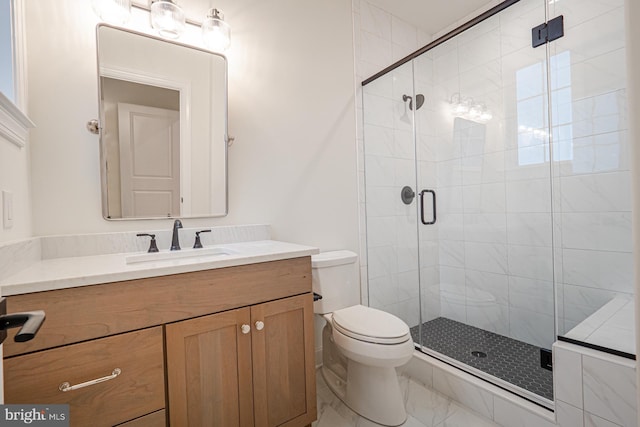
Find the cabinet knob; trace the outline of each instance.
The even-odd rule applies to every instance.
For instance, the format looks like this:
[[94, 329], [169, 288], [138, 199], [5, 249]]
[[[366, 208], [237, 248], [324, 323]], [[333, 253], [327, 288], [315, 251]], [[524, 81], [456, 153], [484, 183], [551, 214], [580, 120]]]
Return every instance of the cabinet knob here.
[[247, 334], [249, 333], [251, 329], [250, 325], [246, 324], [243, 324], [241, 327], [241, 331], [243, 334]]
[[261, 321], [256, 321], [255, 324], [256, 329], [260, 331], [261, 330], [264, 328], [264, 323]]

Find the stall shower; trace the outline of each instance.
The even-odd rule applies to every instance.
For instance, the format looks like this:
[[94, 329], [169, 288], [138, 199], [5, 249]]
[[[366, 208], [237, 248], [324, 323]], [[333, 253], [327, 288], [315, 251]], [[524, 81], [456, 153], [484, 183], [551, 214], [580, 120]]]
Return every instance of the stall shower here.
[[410, 325], [417, 348], [542, 405], [552, 407], [553, 395], [550, 348], [560, 338], [632, 358], [635, 351], [621, 336], [623, 328], [598, 335], [587, 329], [594, 315], [604, 310], [629, 310], [633, 301], [630, 184], [628, 154], [623, 1], [569, 0], [509, 0], [363, 82], [363, 120], [368, 304], [399, 316]]

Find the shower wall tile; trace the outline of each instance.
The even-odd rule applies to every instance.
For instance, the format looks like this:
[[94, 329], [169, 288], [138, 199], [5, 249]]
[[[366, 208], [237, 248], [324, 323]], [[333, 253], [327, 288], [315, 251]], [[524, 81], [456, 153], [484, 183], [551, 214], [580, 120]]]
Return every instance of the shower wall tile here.
[[480, 184], [499, 183], [504, 181], [505, 163], [505, 152], [494, 152], [482, 155], [466, 157], [462, 158], [462, 184], [467, 185]]
[[556, 422], [558, 426], [563, 427], [584, 427], [584, 413], [582, 410], [564, 402], [556, 400], [555, 404]]
[[472, 298], [465, 298], [467, 324], [477, 327], [481, 329], [509, 337], [510, 330], [509, 321], [509, 306], [493, 303], [479, 302]]
[[394, 122], [394, 112], [395, 104], [394, 100], [386, 97], [378, 96], [365, 92], [363, 96], [364, 100], [364, 104], [366, 107], [366, 113], [364, 116], [364, 124], [371, 124], [376, 126], [380, 126], [388, 128], [393, 128]]
[[561, 213], [563, 236], [562, 247], [573, 249], [587, 249], [603, 251], [624, 252], [631, 252], [633, 246], [631, 236], [629, 232], [631, 228], [631, 212], [607, 212], [605, 213], [593, 212], [579, 213]]
[[441, 266], [464, 268], [466, 259], [467, 263], [469, 260], [465, 258], [465, 243], [461, 241], [444, 240], [440, 240], [439, 257], [439, 261]]
[[463, 186], [453, 187], [437, 188], [437, 196], [438, 210], [439, 212], [462, 213], [464, 212], [463, 201], [463, 189]]
[[550, 316], [554, 316], [554, 291], [553, 282], [512, 276], [508, 277], [508, 295], [510, 307], [516, 308], [521, 308]]
[[392, 18], [391, 14], [365, 1], [361, 1], [359, 6], [360, 20], [361, 18], [360, 25], [362, 31], [370, 33], [387, 40], [391, 40], [392, 30]]
[[584, 415], [584, 427], [622, 427], [621, 425], [611, 422], [592, 414], [585, 412]]
[[553, 281], [553, 266], [552, 251], [551, 247], [522, 246], [518, 245], [508, 245], [508, 270], [510, 275], [526, 278], [548, 281]]
[[497, 304], [505, 306], [509, 305], [509, 288], [508, 275], [465, 269], [466, 291], [466, 298], [471, 301], [475, 300], [479, 304], [483, 302], [491, 304]]
[[553, 364], [556, 368], [554, 371], [554, 394], [556, 401], [560, 400], [581, 409], [583, 408], [582, 379], [582, 359], [580, 353], [568, 350], [560, 346], [554, 344], [552, 353], [553, 357]]
[[509, 313], [510, 331], [510, 337], [541, 347], [549, 349], [555, 340], [554, 327], [554, 315], [545, 315], [528, 310], [511, 308]]
[[363, 31], [361, 34], [361, 40], [362, 48], [361, 61], [364, 63], [368, 63], [377, 66], [377, 68], [372, 74], [389, 65], [392, 63], [392, 43], [377, 35]]
[[464, 186], [463, 191], [463, 205], [465, 214], [474, 213], [504, 213], [506, 205], [505, 196], [505, 182], [497, 183], [474, 185]]
[[434, 367], [432, 374], [433, 387], [441, 393], [454, 399], [487, 418], [492, 419], [494, 414], [493, 409], [493, 395], [487, 391], [452, 375], [437, 367]]
[[563, 249], [563, 283], [619, 292], [633, 293], [633, 262], [631, 253], [609, 252], [586, 250]]
[[386, 127], [369, 124], [364, 124], [364, 135], [367, 141], [367, 142], [364, 152], [369, 156], [378, 156], [391, 157], [394, 151], [395, 146], [394, 133], [392, 129]]
[[506, 208], [508, 213], [538, 213], [551, 212], [550, 183], [549, 179], [531, 179], [533, 180], [515, 181], [506, 182]]
[[538, 246], [551, 247], [552, 241], [551, 217], [550, 213], [509, 213], [506, 215], [507, 229], [507, 239], [509, 244], [516, 245]]
[[398, 272], [397, 257], [397, 248], [392, 245], [386, 246], [370, 247], [368, 253], [368, 274], [370, 279], [382, 277], [386, 277], [390, 275], [394, 275]]
[[503, 244], [480, 243], [472, 242], [465, 242], [464, 245], [465, 264], [467, 268], [480, 271], [505, 274], [507, 271], [507, 247]]
[[617, 364], [611, 363], [611, 358], [602, 358], [583, 355], [583, 379], [584, 405], [586, 410], [595, 415], [623, 426], [636, 426], [636, 391], [634, 363], [629, 361], [625, 364]]
[[629, 171], [561, 177], [560, 182], [562, 193], [561, 207], [562, 212], [631, 212], [631, 177]]
[[439, 224], [438, 229], [438, 233], [439, 239], [446, 240], [454, 240], [461, 241], [465, 239], [465, 232], [464, 228], [465, 220], [463, 214], [445, 213], [438, 216], [437, 220]]
[[464, 221], [464, 238], [468, 241], [488, 243], [492, 243], [507, 244], [507, 232], [506, 215], [503, 213], [490, 213], [466, 214], [463, 215]]

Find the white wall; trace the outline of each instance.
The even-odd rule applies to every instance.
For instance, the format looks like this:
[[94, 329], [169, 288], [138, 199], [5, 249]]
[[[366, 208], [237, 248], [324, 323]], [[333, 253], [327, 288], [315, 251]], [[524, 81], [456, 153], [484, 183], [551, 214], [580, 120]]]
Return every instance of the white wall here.
[[[353, 52], [351, 3], [346, 0], [315, 2], [278, 0], [265, 3], [256, 1], [216, 3], [232, 27], [232, 46], [229, 52], [229, 132], [237, 139], [229, 151], [229, 216], [216, 219], [187, 219], [184, 226], [209, 226], [260, 222], [272, 224], [273, 238], [317, 246], [324, 250], [343, 248], [357, 250], [358, 235]], [[52, 4], [27, 3], [30, 115], [39, 125], [32, 135], [34, 234], [45, 235], [151, 229], [172, 221], [134, 221], [106, 222], [101, 216], [98, 138], [85, 130], [85, 122], [98, 116], [94, 28], [97, 21], [88, 1], [64, 0]], [[203, 16], [208, 6], [203, 5]]]
[[[31, 214], [29, 162], [29, 144], [21, 149], [12, 143], [0, 137], [0, 191], [5, 190], [13, 193], [13, 209], [14, 219], [12, 228], [6, 229], [3, 226], [3, 213], [0, 208], [0, 243], [23, 239], [31, 236], [32, 229], [31, 224]], [[0, 193], [0, 203], [2, 198]]]

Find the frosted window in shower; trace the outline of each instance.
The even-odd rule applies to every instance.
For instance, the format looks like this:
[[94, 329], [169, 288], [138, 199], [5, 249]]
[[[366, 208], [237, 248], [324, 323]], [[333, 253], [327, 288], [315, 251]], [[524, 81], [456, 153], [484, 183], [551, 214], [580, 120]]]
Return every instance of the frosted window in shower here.
[[[547, 101], [546, 94], [547, 83], [546, 62], [539, 62], [516, 71], [517, 116], [518, 122], [518, 165], [523, 166], [541, 164], [550, 160]], [[573, 120], [571, 80], [571, 63], [570, 50], [550, 57], [550, 65], [553, 71], [551, 79], [551, 88], [553, 103], [551, 107], [551, 117], [553, 141], [553, 160], [559, 162], [573, 159], [573, 133], [572, 124]]]

